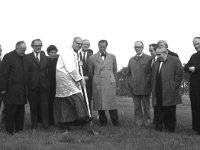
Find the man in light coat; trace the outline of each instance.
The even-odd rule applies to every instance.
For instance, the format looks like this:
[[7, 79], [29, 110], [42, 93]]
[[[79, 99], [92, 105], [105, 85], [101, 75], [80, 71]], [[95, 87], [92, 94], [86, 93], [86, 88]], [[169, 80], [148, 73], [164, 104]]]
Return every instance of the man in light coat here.
[[119, 126], [119, 122], [117, 109], [116, 98], [116, 86], [115, 75], [117, 71], [117, 66], [116, 59], [115, 55], [111, 54], [107, 52], [106, 51], [108, 44], [109, 43], [105, 40], [100, 40], [98, 44], [99, 50], [95, 55], [90, 56], [89, 61], [89, 74], [92, 79], [93, 83], [93, 92], [94, 110], [98, 110], [100, 125], [103, 126], [107, 125], [107, 118], [105, 114], [105, 110], [108, 110], [111, 118], [112, 124], [115, 126]]
[[[150, 125], [150, 104], [151, 84], [151, 64], [150, 62], [151, 58], [150, 56], [143, 53], [144, 46], [142, 41], [136, 41], [134, 47], [137, 54], [134, 57], [130, 58], [128, 66], [128, 73], [130, 77], [130, 81], [129, 85], [131, 94], [132, 94], [134, 105], [134, 112], [136, 125], [140, 126], [143, 124], [147, 126]], [[143, 106], [143, 111], [142, 109]]]
[[159, 46], [156, 50], [157, 56], [157, 62], [156, 60], [154, 67], [153, 65], [152, 76], [153, 81], [152, 88], [152, 102], [154, 107], [156, 108], [155, 129], [159, 131], [162, 131], [163, 127], [169, 132], [175, 132], [176, 118], [176, 105], [181, 103], [181, 97], [179, 93], [179, 89], [183, 78], [183, 69], [180, 61], [177, 57], [169, 55], [167, 49], [165, 48], [159, 48]]

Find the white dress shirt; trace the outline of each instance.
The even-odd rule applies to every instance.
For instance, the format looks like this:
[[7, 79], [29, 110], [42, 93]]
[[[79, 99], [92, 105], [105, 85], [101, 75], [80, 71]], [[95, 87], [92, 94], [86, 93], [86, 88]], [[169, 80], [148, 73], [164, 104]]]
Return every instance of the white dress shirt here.
[[42, 54], [38, 53], [38, 57], [37, 54], [34, 52], [33, 52], [36, 59], [36, 55], [38, 58], [40, 62], [40, 55]]

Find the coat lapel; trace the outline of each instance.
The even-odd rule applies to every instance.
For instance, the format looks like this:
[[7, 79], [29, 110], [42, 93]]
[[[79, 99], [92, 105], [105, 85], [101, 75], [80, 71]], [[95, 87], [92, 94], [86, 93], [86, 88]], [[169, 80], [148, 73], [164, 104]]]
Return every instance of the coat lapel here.
[[43, 64], [45, 57], [44, 59], [45, 56], [41, 54], [40, 55], [40, 64], [42, 67], [42, 62]]
[[98, 51], [96, 54], [96, 58], [97, 62], [101, 64], [101, 66], [104, 62], [101, 57]]
[[103, 66], [105, 66], [109, 63], [111, 56], [110, 54], [106, 52], [106, 56], [104, 61], [103, 62]]
[[36, 64], [39, 65], [41, 65], [36, 61], [34, 53], [32, 51], [31, 56], [31, 57]]

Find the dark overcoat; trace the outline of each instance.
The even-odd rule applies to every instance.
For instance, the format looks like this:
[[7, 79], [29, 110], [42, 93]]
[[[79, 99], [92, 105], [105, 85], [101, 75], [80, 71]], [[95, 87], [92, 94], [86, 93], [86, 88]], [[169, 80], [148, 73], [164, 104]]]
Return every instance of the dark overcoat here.
[[[181, 97], [179, 91], [180, 86], [183, 78], [183, 68], [179, 59], [176, 57], [168, 55], [166, 61], [163, 62], [161, 69], [162, 87], [162, 105], [165, 106], [169, 106], [176, 105], [182, 103]], [[156, 106], [157, 99], [156, 94], [155, 87], [156, 89], [156, 75], [158, 71], [159, 67], [159, 62], [157, 61], [156, 60], [155, 64], [152, 69], [152, 105], [155, 106]]]
[[131, 77], [129, 78], [131, 78], [129, 83], [130, 91], [133, 95], [150, 95], [151, 89], [151, 57], [149, 55], [143, 54], [139, 57], [135, 56], [131, 58], [130, 58], [128, 66], [128, 73]]
[[27, 60], [25, 56], [19, 56], [15, 50], [14, 50], [4, 56], [1, 66], [0, 81], [0, 90], [2, 91], [6, 91], [5, 98], [5, 103], [8, 104], [25, 104], [27, 101], [27, 94], [28, 90], [27, 86], [28, 74]]

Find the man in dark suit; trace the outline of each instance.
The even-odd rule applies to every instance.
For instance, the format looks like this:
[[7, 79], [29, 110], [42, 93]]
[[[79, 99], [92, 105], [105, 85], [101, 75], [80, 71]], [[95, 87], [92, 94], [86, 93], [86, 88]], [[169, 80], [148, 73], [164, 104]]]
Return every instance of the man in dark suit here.
[[165, 48], [159, 48], [159, 46], [156, 50], [157, 56], [157, 60], [154, 65], [152, 71], [152, 80], [153, 78], [152, 85], [152, 103], [156, 110], [155, 126], [155, 130], [162, 131], [163, 127], [169, 132], [175, 132], [176, 120], [176, 105], [182, 103], [181, 98], [179, 91], [180, 86], [183, 78], [183, 69], [180, 60], [176, 57], [169, 55], [167, 49]]
[[173, 52], [168, 49], [168, 45], [166, 41], [164, 40], [159, 40], [157, 43], [157, 47], [162, 48], [166, 48], [168, 52], [169, 55], [174, 56], [178, 58], [179, 58], [178, 54]]
[[89, 78], [88, 62], [90, 56], [93, 55], [93, 52], [90, 48], [89, 50], [90, 44], [89, 40], [85, 39], [84, 41], [83, 39], [82, 48], [79, 52], [79, 55], [80, 59], [83, 63], [83, 72], [84, 78], [86, 82], [86, 87], [87, 93], [89, 104], [90, 110], [91, 110], [92, 94], [92, 82], [91, 78]]
[[28, 59], [28, 71], [29, 77], [28, 75], [29, 95], [29, 99], [31, 115], [32, 126], [33, 128], [37, 128], [38, 126], [38, 110], [40, 109], [41, 114], [41, 118], [42, 122], [44, 128], [47, 128], [49, 125], [49, 116], [48, 103], [49, 89], [49, 85], [48, 66], [48, 61], [49, 61], [47, 56], [40, 54], [42, 45], [42, 41], [40, 39], [36, 39], [34, 40], [33, 40], [31, 45], [33, 49], [33, 52], [27, 55]]
[[24, 106], [27, 100], [27, 87], [28, 71], [27, 60], [24, 55], [26, 50], [26, 45], [24, 41], [19, 41], [16, 45], [16, 49], [5, 55], [2, 62], [1, 70], [0, 83], [1, 81], [0, 88], [1, 93], [5, 94], [5, 98], [4, 101], [6, 105], [6, 131], [10, 134], [14, 134], [14, 132], [17, 132], [23, 130], [24, 122], [24, 118], [25, 110]]
[[192, 117], [192, 129], [198, 133], [200, 136], [200, 94], [199, 90], [200, 88], [200, 37], [195, 37], [193, 40], [193, 44], [197, 52], [193, 54], [187, 64], [185, 65], [184, 70], [189, 73], [190, 73], [190, 99], [191, 103]]

